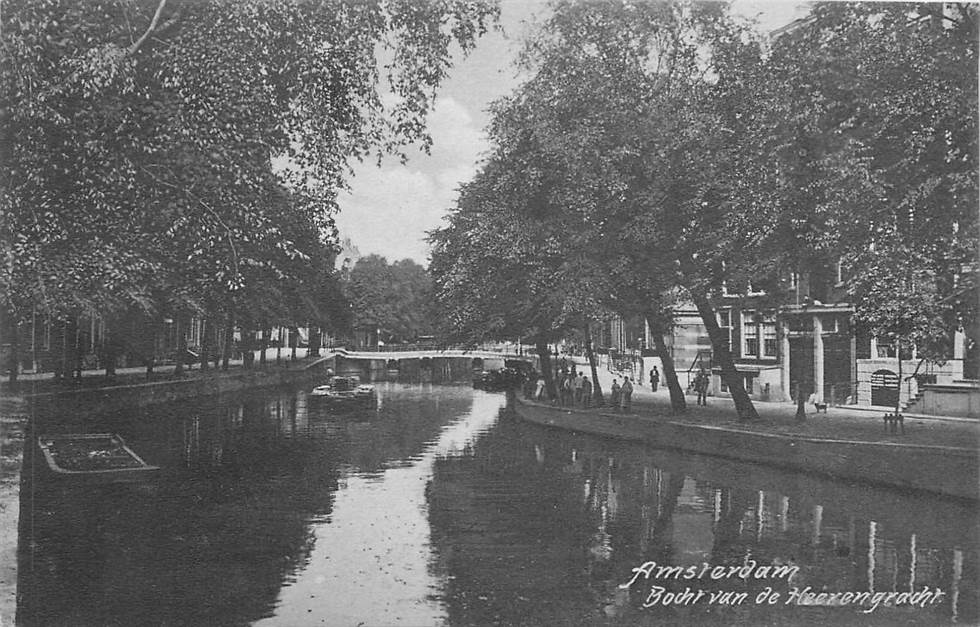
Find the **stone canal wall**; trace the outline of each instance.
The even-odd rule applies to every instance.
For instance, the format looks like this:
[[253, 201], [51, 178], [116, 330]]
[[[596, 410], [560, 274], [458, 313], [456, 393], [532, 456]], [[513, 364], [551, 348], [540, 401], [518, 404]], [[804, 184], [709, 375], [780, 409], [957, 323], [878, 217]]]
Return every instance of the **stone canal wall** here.
[[257, 388], [296, 384], [318, 381], [323, 378], [323, 372], [318, 369], [303, 370], [299, 369], [256, 370], [217, 373], [201, 376], [198, 372], [193, 376], [183, 379], [60, 391], [25, 396], [33, 415], [43, 415], [51, 412], [69, 410], [83, 412], [95, 410], [108, 411], [131, 407], [140, 407], [204, 396]]
[[637, 416], [553, 407], [518, 399], [516, 403], [517, 415], [532, 423], [641, 442], [660, 448], [670, 448], [831, 476], [835, 478], [921, 491], [974, 500], [978, 499], [976, 479], [980, 465], [980, 450], [963, 448], [810, 438], [744, 431], [732, 428], [654, 419]]

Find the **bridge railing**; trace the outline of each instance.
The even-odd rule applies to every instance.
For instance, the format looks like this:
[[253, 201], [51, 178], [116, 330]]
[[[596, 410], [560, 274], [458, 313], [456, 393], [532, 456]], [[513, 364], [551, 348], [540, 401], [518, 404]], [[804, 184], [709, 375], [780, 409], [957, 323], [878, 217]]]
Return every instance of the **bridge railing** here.
[[404, 344], [386, 344], [379, 346], [356, 346], [338, 343], [329, 346], [327, 350], [343, 350], [360, 353], [374, 352], [381, 353], [396, 353], [426, 351], [451, 351], [493, 353], [533, 356], [533, 351], [528, 351], [526, 346], [520, 352], [517, 346], [492, 345], [470, 346], [454, 345], [442, 345], [432, 342], [419, 342]]
[[342, 348], [352, 352], [375, 352], [384, 353], [403, 352], [426, 351], [432, 351], [452, 349], [457, 348], [452, 346], [440, 346], [434, 343], [412, 343], [408, 344], [387, 344], [379, 346], [365, 346], [361, 347], [353, 346], [339, 346], [335, 348]]

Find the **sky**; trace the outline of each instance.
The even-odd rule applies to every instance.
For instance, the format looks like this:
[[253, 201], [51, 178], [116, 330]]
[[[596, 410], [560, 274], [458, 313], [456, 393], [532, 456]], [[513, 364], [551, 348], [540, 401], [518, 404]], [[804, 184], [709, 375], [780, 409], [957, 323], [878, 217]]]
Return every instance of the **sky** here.
[[[476, 173], [481, 158], [490, 148], [484, 129], [489, 121], [487, 109], [493, 101], [506, 95], [518, 85], [520, 77], [514, 63], [523, 36], [547, 11], [546, 0], [501, 0], [500, 28], [490, 32], [478, 41], [476, 48], [465, 57], [458, 55], [448, 78], [439, 91], [427, 123], [433, 142], [430, 154], [408, 149], [409, 161], [404, 165], [396, 158], [385, 159], [379, 168], [374, 161], [355, 164], [349, 190], [338, 197], [340, 212], [334, 217], [342, 238], [349, 238], [362, 255], [379, 254], [392, 261], [408, 258], [427, 266], [429, 253], [426, 233], [443, 225], [443, 218], [455, 202], [458, 188]], [[736, 0], [732, 3], [735, 13], [758, 20], [760, 29], [767, 31], [785, 25], [806, 13], [806, 4], [799, 0]]]

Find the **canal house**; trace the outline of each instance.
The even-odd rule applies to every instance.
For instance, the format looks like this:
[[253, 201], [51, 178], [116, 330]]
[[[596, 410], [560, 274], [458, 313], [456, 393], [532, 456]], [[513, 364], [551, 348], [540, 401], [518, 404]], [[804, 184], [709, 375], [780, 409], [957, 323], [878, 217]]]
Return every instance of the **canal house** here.
[[[838, 261], [812, 265], [805, 271], [788, 273], [780, 280], [767, 282], [764, 289], [749, 282], [736, 287], [725, 283], [713, 299], [717, 323], [728, 345], [745, 389], [753, 399], [761, 401], [786, 401], [815, 398], [832, 406], [853, 405], [894, 408], [897, 400], [903, 410], [918, 413], [975, 416], [980, 409], [980, 388], [977, 383], [977, 342], [961, 329], [951, 330], [953, 351], [942, 364], [921, 358], [914, 346], [904, 348], [899, 356], [893, 343], [879, 341], [854, 323], [854, 308], [847, 298], [846, 270]], [[702, 365], [711, 372], [710, 394], [725, 397], [730, 393], [716, 363], [706, 328], [692, 304], [679, 303], [674, 309], [673, 331], [665, 338], [681, 385], [687, 387]], [[615, 355], [641, 354], [656, 358], [649, 327], [640, 320], [616, 317], [596, 332], [597, 345]]]

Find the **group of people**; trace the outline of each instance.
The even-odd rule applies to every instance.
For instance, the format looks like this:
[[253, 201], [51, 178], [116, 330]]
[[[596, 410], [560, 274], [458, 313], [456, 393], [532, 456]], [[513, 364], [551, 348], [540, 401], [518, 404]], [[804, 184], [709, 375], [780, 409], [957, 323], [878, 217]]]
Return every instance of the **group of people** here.
[[[571, 369], [563, 368], [557, 372], [555, 381], [558, 394], [557, 403], [566, 407], [573, 407], [590, 408], [593, 403], [593, 384], [590, 378], [583, 372], [577, 372], [574, 364]], [[632, 380], [625, 376], [622, 385], [615, 379], [612, 385], [610, 399], [612, 407], [619, 411], [627, 413], [631, 411], [631, 401], [633, 390]], [[539, 394], [539, 399], [544, 397]]]
[[558, 392], [558, 403], [564, 406], [579, 406], [585, 408], [591, 407], [593, 388], [592, 382], [584, 372], [578, 373], [573, 364], [570, 370], [563, 368], [559, 370], [556, 377], [556, 385]]
[[[565, 362], [556, 374], [555, 383], [558, 395], [554, 402], [565, 407], [591, 408], [593, 399], [593, 383], [585, 372], [578, 372], [574, 363], [568, 368]], [[614, 379], [610, 391], [610, 405], [617, 411], [630, 414], [634, 384], [631, 376], [624, 376], [621, 384], [618, 379]], [[710, 386], [710, 376], [703, 366], [690, 384], [697, 396], [697, 405], [707, 406], [707, 393]], [[525, 389], [525, 396], [543, 400], [547, 398], [546, 384], [543, 375], [533, 372]], [[656, 392], [660, 383], [660, 373], [655, 365], [650, 371], [649, 377], [652, 392]]]
[[616, 378], [614, 379], [611, 388], [610, 395], [611, 405], [618, 411], [625, 413], [630, 413], [631, 409], [631, 399], [633, 392], [633, 386], [630, 376], [625, 376], [621, 386]]

